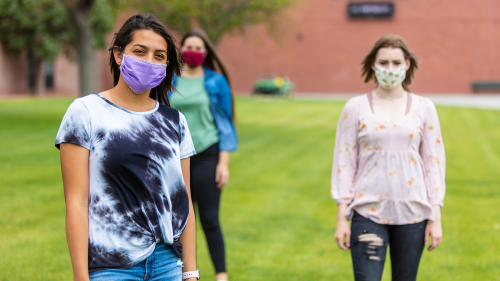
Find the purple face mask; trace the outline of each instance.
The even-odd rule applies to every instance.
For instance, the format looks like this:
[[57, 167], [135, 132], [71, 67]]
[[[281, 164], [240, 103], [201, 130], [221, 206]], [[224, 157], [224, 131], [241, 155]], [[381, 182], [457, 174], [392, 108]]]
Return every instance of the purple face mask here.
[[123, 54], [123, 59], [122, 63], [120, 67], [121, 74], [124, 80], [132, 90], [135, 94], [140, 94], [157, 86], [162, 82], [166, 75], [166, 64], [159, 64], [150, 62], [131, 56]]

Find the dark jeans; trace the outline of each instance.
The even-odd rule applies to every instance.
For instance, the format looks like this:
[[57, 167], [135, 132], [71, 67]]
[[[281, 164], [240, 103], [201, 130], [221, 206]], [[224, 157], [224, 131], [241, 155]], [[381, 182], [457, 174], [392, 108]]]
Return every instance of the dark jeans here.
[[368, 281], [381, 280], [383, 271], [388, 243], [390, 246], [390, 253], [392, 269], [392, 280], [399, 281], [405, 281], [416, 280], [419, 264], [424, 247], [425, 230], [427, 221], [412, 224], [402, 225], [384, 225], [378, 224], [362, 216], [355, 212], [352, 220], [351, 229], [351, 253], [356, 281]]
[[226, 272], [225, 257], [225, 249], [224, 242], [219, 222], [219, 208], [221, 192], [216, 186], [215, 178], [216, 176], [216, 168], [219, 158], [219, 153], [218, 142], [197, 155], [190, 158], [190, 172], [191, 190], [193, 205], [197, 206], [200, 220], [204, 231], [209, 250], [215, 269], [217, 273]]

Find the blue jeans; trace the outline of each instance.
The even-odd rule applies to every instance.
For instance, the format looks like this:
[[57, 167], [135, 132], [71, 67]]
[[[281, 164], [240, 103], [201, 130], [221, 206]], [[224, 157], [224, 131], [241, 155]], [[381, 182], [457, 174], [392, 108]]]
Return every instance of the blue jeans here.
[[419, 264], [424, 247], [425, 232], [427, 221], [404, 225], [386, 225], [378, 224], [362, 216], [355, 212], [352, 220], [351, 229], [351, 253], [353, 264], [355, 279], [357, 281], [377, 281], [381, 280], [387, 251], [387, 245], [390, 244], [390, 254], [392, 270], [392, 280], [401, 281], [412, 281], [416, 280]]
[[162, 244], [157, 244], [153, 253], [145, 260], [134, 266], [127, 269], [108, 269], [90, 273], [89, 276], [91, 281], [114, 281], [123, 280], [131, 281], [135, 280], [164, 281], [182, 281], [182, 270], [183, 262], [177, 257], [170, 245]]

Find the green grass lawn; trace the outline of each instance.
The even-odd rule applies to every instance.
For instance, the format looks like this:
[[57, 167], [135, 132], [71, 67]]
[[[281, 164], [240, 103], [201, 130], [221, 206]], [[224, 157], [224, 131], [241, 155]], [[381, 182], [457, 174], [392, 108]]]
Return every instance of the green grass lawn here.
[[[236, 104], [240, 149], [231, 156], [231, 179], [223, 194], [221, 217], [227, 248], [228, 271], [232, 280], [353, 280], [350, 254], [338, 249], [334, 240], [336, 208], [334, 201], [330, 199], [329, 185], [336, 124], [344, 103], [334, 102], [239, 98]], [[44, 100], [0, 101], [0, 280], [70, 280], [72, 276], [64, 229], [65, 209], [58, 151], [54, 146], [54, 139], [63, 115], [71, 99], [45, 99]], [[423, 253], [418, 280], [500, 280], [500, 111], [438, 107], [447, 155], [447, 194], [442, 212], [444, 237], [442, 245], [436, 251]], [[215, 280], [203, 234], [198, 228], [198, 264], [203, 280]], [[390, 264], [387, 262], [383, 280], [390, 280]]]

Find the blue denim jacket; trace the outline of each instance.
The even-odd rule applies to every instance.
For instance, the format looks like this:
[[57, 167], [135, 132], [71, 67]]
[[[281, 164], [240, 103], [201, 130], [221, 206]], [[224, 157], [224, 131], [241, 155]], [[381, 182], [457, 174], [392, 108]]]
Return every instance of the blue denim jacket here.
[[[205, 72], [204, 81], [205, 89], [208, 93], [210, 101], [211, 111], [213, 115], [215, 123], [218, 129], [219, 137], [219, 147], [220, 151], [229, 151], [229, 152], [237, 150], [237, 137], [234, 125], [232, 119], [232, 98], [228, 82], [224, 76], [212, 70], [205, 68]], [[178, 77], [174, 75], [173, 83], [174, 87], [176, 86]], [[168, 98], [172, 95], [171, 91]]]

